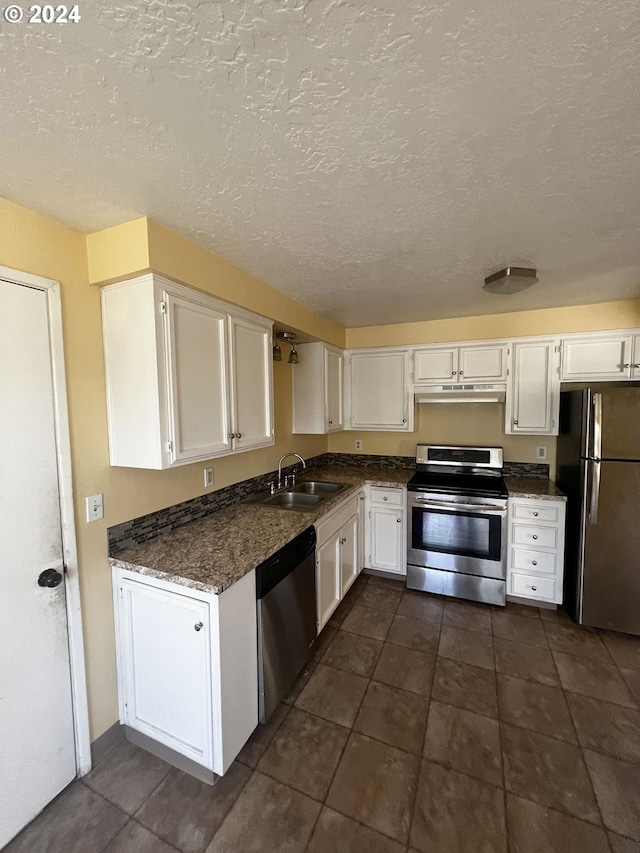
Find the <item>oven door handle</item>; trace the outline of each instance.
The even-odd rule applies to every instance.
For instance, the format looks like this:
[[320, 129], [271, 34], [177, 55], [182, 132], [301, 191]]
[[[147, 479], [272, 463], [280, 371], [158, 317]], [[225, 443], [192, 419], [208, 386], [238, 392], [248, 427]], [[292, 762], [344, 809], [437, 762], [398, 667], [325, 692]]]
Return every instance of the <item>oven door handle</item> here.
[[483, 513], [491, 513], [503, 515], [507, 513], [507, 509], [498, 506], [486, 504], [475, 504], [439, 502], [433, 501], [426, 498], [411, 498], [411, 505], [427, 508], [431, 507], [436, 508], [441, 508], [454, 511], [457, 510], [471, 510]]

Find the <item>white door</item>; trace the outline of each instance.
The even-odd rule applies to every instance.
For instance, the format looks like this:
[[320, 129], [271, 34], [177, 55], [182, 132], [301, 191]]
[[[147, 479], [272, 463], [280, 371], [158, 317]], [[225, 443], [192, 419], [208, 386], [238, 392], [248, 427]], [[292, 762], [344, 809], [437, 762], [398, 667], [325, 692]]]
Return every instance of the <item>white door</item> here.
[[229, 410], [228, 375], [226, 355], [226, 315], [199, 301], [165, 293], [168, 346], [168, 358], [171, 448], [172, 462], [207, 459], [218, 453], [227, 452], [231, 449]]
[[368, 566], [390, 572], [403, 573], [403, 565], [401, 552], [403, 544], [402, 535], [402, 516], [392, 510], [372, 507], [370, 513], [370, 560]]
[[152, 585], [125, 578], [119, 581], [117, 593], [119, 657], [121, 665], [122, 721], [133, 728], [208, 767], [212, 766], [212, 703], [209, 608], [206, 602], [158, 588]]
[[232, 315], [229, 320], [230, 326], [232, 389], [233, 407], [232, 430], [234, 434], [234, 450], [244, 450], [273, 444], [273, 413], [271, 328]]
[[321, 631], [340, 601], [340, 533], [336, 532], [330, 539], [316, 549], [316, 588], [317, 610], [318, 633]]
[[340, 430], [344, 428], [343, 405], [343, 382], [344, 360], [342, 352], [325, 347], [324, 355], [325, 361], [325, 406], [327, 422], [324, 429], [328, 432]]
[[341, 597], [344, 597], [347, 591], [355, 580], [359, 572], [358, 559], [358, 517], [355, 513], [343, 526], [340, 531], [340, 543], [341, 547], [340, 554]]
[[[2, 628], [0, 656], [0, 849], [76, 776], [76, 762], [63, 564], [47, 295], [43, 290], [0, 281], [0, 505], [0, 567], [3, 591], [0, 600], [0, 624]], [[50, 568], [62, 576], [56, 586], [38, 586], [39, 575]]]

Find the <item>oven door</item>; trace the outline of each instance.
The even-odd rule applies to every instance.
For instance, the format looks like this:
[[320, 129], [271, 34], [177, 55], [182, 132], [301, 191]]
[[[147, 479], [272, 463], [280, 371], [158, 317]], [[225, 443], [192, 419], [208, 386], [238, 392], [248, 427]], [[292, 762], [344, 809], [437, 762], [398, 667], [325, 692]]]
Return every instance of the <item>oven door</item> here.
[[457, 496], [419, 493], [408, 493], [408, 541], [407, 564], [504, 580], [506, 576], [505, 546], [506, 542], [506, 501]]

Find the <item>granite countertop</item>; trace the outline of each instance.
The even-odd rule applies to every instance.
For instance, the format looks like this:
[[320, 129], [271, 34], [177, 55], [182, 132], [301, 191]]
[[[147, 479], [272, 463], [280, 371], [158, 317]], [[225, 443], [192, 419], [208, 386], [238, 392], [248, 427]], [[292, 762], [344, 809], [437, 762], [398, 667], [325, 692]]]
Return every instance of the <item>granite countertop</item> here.
[[505, 477], [505, 482], [507, 486], [509, 497], [553, 499], [562, 499], [566, 500], [566, 496], [550, 479], [529, 477]]
[[405, 486], [412, 474], [411, 470], [392, 470], [381, 467], [339, 466], [324, 466], [301, 478], [349, 484], [350, 488], [323, 502], [317, 510], [303, 512], [240, 503], [218, 511], [203, 519], [190, 523], [147, 543], [130, 548], [110, 559], [111, 565], [218, 595], [250, 571], [364, 485]]

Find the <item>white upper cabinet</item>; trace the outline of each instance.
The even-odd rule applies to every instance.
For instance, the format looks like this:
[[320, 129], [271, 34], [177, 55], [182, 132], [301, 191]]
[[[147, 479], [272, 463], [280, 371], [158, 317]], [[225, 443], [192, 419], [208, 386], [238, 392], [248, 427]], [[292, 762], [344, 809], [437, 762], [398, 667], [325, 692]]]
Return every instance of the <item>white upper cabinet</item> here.
[[513, 367], [511, 380], [508, 386], [505, 425], [505, 434], [547, 434], [558, 435], [558, 416], [560, 384], [557, 367], [557, 358], [558, 340], [541, 340], [517, 342], [513, 344]]
[[299, 363], [292, 366], [293, 422], [292, 433], [322, 434], [344, 429], [343, 404], [343, 388], [344, 356], [342, 350], [320, 342], [297, 345]]
[[111, 464], [117, 466], [162, 469], [273, 443], [273, 401], [270, 322], [153, 274], [102, 288], [103, 329]]
[[640, 362], [640, 352], [633, 353], [634, 336], [628, 333], [611, 333], [609, 334], [592, 334], [583, 336], [569, 337], [563, 340], [562, 348], [561, 377], [562, 381], [593, 381], [632, 378], [635, 362]]
[[352, 351], [347, 354], [346, 385], [346, 396], [348, 412], [347, 428], [354, 430], [413, 431], [413, 398], [409, 385], [409, 373], [410, 351], [387, 348], [374, 349]]
[[419, 384], [431, 383], [438, 384], [445, 384], [475, 382], [497, 382], [506, 380], [507, 370], [507, 344], [479, 343], [467, 346], [427, 347], [414, 350], [414, 383]]

